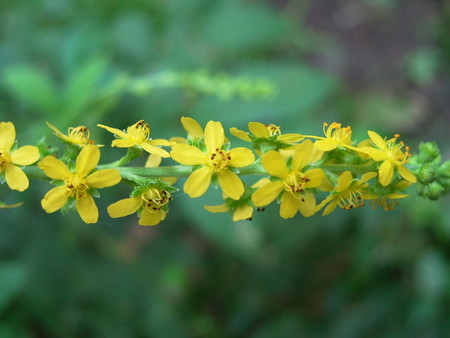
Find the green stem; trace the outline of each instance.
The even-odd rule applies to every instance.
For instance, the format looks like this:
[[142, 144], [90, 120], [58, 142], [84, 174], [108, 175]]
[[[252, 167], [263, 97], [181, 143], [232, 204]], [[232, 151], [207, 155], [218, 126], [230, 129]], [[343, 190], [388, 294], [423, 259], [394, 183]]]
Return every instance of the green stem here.
[[[175, 166], [151, 167], [128, 167], [116, 166], [119, 161], [110, 164], [98, 166], [98, 169], [109, 169], [113, 168], [118, 170], [123, 178], [133, 181], [136, 181], [142, 178], [161, 177], [188, 177], [192, 172], [194, 167], [181, 165]], [[335, 165], [331, 165], [317, 166], [319, 168], [336, 173], [341, 173], [348, 170], [354, 174], [360, 174], [372, 171], [376, 171], [376, 164], [366, 165], [351, 165], [337, 164]], [[267, 172], [259, 162], [239, 169], [238, 175], [268, 175]], [[32, 179], [50, 180], [38, 166], [28, 166], [23, 168], [28, 177]]]

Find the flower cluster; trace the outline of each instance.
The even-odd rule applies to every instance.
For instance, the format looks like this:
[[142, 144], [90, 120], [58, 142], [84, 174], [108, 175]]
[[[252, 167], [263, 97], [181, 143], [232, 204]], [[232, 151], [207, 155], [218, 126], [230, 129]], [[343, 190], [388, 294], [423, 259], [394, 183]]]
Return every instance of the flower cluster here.
[[[277, 201], [281, 218], [292, 218], [298, 213], [307, 218], [317, 213], [327, 215], [339, 208], [349, 210], [364, 206], [366, 201], [385, 210], [391, 210], [398, 200], [409, 196], [403, 191], [418, 179], [424, 190], [436, 191], [435, 184], [441, 187], [440, 194], [448, 191], [449, 166], [447, 161], [438, 169], [436, 157], [423, 155], [411, 158], [410, 151], [397, 134], [390, 138], [384, 138], [372, 130], [367, 132], [368, 138], [358, 143], [353, 140], [351, 126], [344, 127], [339, 123], [323, 124], [323, 136], [289, 133], [283, 134], [279, 125], [250, 122], [247, 131], [231, 128], [229, 133], [241, 141], [250, 143], [250, 147], [232, 147], [221, 122], [210, 121], [203, 127], [192, 118], [184, 117], [180, 121], [187, 134], [168, 139], [150, 139], [150, 125], [143, 120], [137, 122], [123, 130], [101, 124], [97, 125], [116, 136], [110, 146], [128, 149], [125, 155], [116, 162], [100, 165], [101, 147], [90, 139], [90, 131], [86, 126], [70, 127], [66, 135], [47, 122], [54, 133], [67, 147], [63, 155], [58, 158], [55, 151], [51, 153], [34, 146], [17, 147], [15, 127], [11, 122], [0, 122], [0, 180], [14, 190], [23, 191], [29, 187], [28, 173], [33, 178], [46, 179], [56, 186], [46, 193], [41, 202], [42, 208], [49, 213], [74, 207], [85, 223], [98, 222], [99, 212], [93, 197], [99, 197], [98, 189], [110, 187], [122, 182], [131, 186], [130, 194], [107, 207], [108, 216], [115, 218], [138, 214], [140, 225], [157, 225], [167, 217], [169, 206], [177, 189], [174, 185], [179, 177], [186, 177], [182, 190], [191, 198], [197, 198], [205, 194], [211, 185], [222, 190], [223, 204], [204, 206], [210, 212], [229, 212], [235, 221], [253, 218], [254, 210], [262, 211], [267, 206]], [[145, 167], [126, 166], [132, 159], [143, 155], [148, 156]], [[242, 175], [260, 175], [255, 182], [242, 181]], [[174, 162], [171, 166], [160, 166], [162, 159]], [[19, 205], [7, 205], [0, 202], [1, 207], [14, 207]], [[431, 153], [430, 146], [420, 146]]]

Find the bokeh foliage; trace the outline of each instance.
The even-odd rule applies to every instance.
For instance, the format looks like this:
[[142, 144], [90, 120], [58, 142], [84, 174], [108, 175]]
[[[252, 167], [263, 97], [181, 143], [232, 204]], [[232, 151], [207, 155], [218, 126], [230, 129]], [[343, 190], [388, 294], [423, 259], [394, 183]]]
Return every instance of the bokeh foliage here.
[[[221, 121], [226, 128], [234, 126], [244, 130], [249, 121], [281, 124], [283, 132], [320, 133], [323, 121], [352, 125], [356, 138], [364, 139], [369, 128], [389, 137], [397, 131], [415, 152], [420, 141], [436, 140], [448, 160], [448, 54], [449, 5], [442, 2], [417, 1], [417, 8], [401, 0], [355, 1], [134, 0], [126, 1], [18, 0], [0, 2], [0, 121], [14, 121], [21, 145], [35, 143], [45, 134], [50, 144], [63, 148], [45, 124], [46, 120], [62, 129], [83, 124], [89, 127], [95, 142], [108, 145], [112, 136], [96, 127], [97, 122], [121, 128], [143, 119], [150, 123], [153, 137], [185, 136], [179, 120], [181, 116], [191, 116], [204, 125], [209, 120]], [[323, 336], [328, 337], [442, 337], [450, 335], [450, 270], [449, 266], [450, 220], [447, 214], [448, 198], [435, 202], [423, 200], [414, 193], [392, 212], [367, 207], [349, 212], [338, 211], [330, 216], [281, 220], [275, 204], [249, 222], [231, 222], [227, 215], [207, 213], [201, 206], [221, 202], [220, 193], [212, 189], [202, 198], [193, 201], [180, 191], [175, 196], [167, 221], [154, 228], [139, 227], [134, 216], [116, 220], [106, 217], [105, 206], [127, 196], [129, 188], [124, 185], [102, 191], [100, 224], [86, 226], [75, 213], [47, 215], [40, 207], [40, 200], [49, 187], [47, 183], [33, 181], [30, 189], [20, 195], [1, 185], [0, 200], [10, 203], [25, 201], [24, 207], [0, 210], [0, 337], [275, 337]], [[123, 150], [104, 147], [101, 163], [122, 157]]]

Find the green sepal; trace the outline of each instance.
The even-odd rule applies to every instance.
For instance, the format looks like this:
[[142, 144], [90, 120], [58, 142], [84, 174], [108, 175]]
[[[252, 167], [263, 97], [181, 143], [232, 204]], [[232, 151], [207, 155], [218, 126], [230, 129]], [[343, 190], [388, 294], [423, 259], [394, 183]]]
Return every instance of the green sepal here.
[[211, 181], [211, 185], [216, 189], [218, 189], [219, 185], [218, 176], [215, 172], [212, 176]]
[[39, 151], [43, 158], [44, 157], [54, 155], [57, 153], [58, 149], [58, 147], [51, 147], [47, 142], [47, 138], [46, 136], [42, 136], [37, 143], [37, 147], [39, 150]]
[[70, 172], [71, 170], [72, 174], [74, 172], [76, 172], [76, 162], [72, 159], [68, 159], [66, 163], [67, 166]]
[[89, 194], [93, 197], [96, 198], [100, 198], [100, 194], [98, 190], [99, 189], [92, 188], [89, 190]]

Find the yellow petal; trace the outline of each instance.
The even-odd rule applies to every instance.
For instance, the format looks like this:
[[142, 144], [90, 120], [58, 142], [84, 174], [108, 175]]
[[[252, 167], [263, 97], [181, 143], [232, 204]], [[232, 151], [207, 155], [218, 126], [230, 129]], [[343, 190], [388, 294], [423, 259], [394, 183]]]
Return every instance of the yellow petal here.
[[133, 147], [137, 145], [137, 142], [134, 140], [129, 138], [126, 138], [122, 139], [116, 139], [112, 141], [111, 146], [113, 147], [124, 148], [128, 148]]
[[93, 198], [88, 194], [80, 198], [77, 198], [76, 203], [76, 207], [79, 214], [82, 220], [86, 223], [96, 223], [98, 220], [99, 215], [97, 207]]
[[48, 191], [42, 200], [41, 203], [42, 208], [48, 213], [52, 213], [60, 209], [66, 204], [68, 200], [68, 196], [65, 193], [66, 187], [64, 186], [58, 186]]
[[96, 188], [102, 188], [109, 187], [115, 185], [119, 183], [121, 179], [120, 172], [115, 169], [103, 169], [97, 171], [90, 175], [86, 178], [86, 182], [89, 187]]
[[7, 165], [5, 168], [5, 174], [6, 182], [10, 188], [11, 189], [19, 191], [23, 191], [27, 189], [29, 185], [29, 181], [25, 173], [19, 168], [13, 165]]
[[35, 162], [39, 159], [40, 155], [39, 150], [37, 147], [33, 146], [23, 146], [18, 149], [10, 154], [12, 163], [19, 165], [29, 165]]
[[360, 148], [360, 151], [366, 154], [371, 158], [376, 161], [382, 161], [386, 159], [387, 158], [387, 154], [383, 151], [370, 147], [364, 147]]
[[170, 146], [174, 146], [172, 145], [179, 143], [183, 143], [183, 144], [187, 143], [187, 139], [182, 137], [171, 137], [169, 140], [170, 144], [171, 142]]
[[95, 169], [99, 161], [100, 157], [100, 151], [98, 147], [93, 145], [87, 145], [81, 150], [76, 160], [77, 175], [81, 177], [86, 177], [89, 173]]
[[377, 173], [375, 172], [370, 172], [363, 174], [359, 182], [359, 184], [361, 184], [368, 181], [369, 180], [377, 176]]
[[208, 156], [197, 148], [193, 146], [185, 144], [177, 144], [172, 147], [172, 150], [170, 154], [173, 160], [182, 164], [189, 165], [193, 165], [204, 164], [207, 160]]
[[203, 135], [203, 129], [198, 122], [193, 119], [189, 117], [182, 117], [181, 120], [183, 127], [191, 138], [201, 138]]
[[165, 139], [152, 139], [147, 141], [149, 142], [148, 143], [155, 146], [170, 146], [171, 144], [172, 143]]
[[153, 213], [144, 208], [140, 216], [139, 221], [139, 225], [146, 226], [153, 226], [159, 224], [161, 220], [165, 219], [165, 212], [161, 210], [158, 211]]
[[134, 213], [138, 210], [141, 205], [141, 199], [139, 195], [138, 197], [122, 199], [112, 204], [107, 207], [107, 211], [109, 215], [111, 218], [115, 218], [122, 217], [130, 215]]
[[346, 171], [340, 175], [338, 179], [338, 187], [337, 185], [336, 190], [337, 192], [341, 192], [343, 191], [349, 187], [353, 180], [353, 177], [350, 171]]
[[286, 134], [278, 135], [277, 140], [287, 143], [293, 143], [298, 142], [304, 139], [303, 135], [299, 134], [291, 133]]
[[255, 159], [254, 155], [251, 150], [244, 147], [239, 147], [230, 150], [230, 154], [231, 160], [228, 162], [231, 167], [238, 167], [236, 168], [248, 166], [253, 163]]
[[209, 152], [213, 152], [217, 149], [221, 149], [223, 145], [225, 140], [224, 132], [221, 122], [209, 121], [206, 126], [205, 129], [205, 144]]
[[278, 197], [278, 196], [283, 190], [284, 185], [282, 181], [272, 181], [260, 187], [253, 195], [252, 200], [255, 206], [264, 206], [269, 204]]
[[306, 178], [310, 180], [304, 185], [308, 188], [313, 188], [318, 187], [321, 185], [325, 175], [322, 169], [318, 168], [313, 169], [309, 170], [305, 173]]
[[170, 157], [170, 154], [165, 150], [159, 147], [152, 145], [151, 145], [149, 141], [147, 141], [140, 144], [140, 146], [146, 151], [151, 154], [155, 154], [160, 156], [166, 158]]
[[232, 199], [237, 200], [243, 195], [245, 189], [243, 183], [237, 175], [231, 171], [227, 169], [228, 170], [222, 170], [218, 172], [218, 178], [220, 186], [224, 193]]
[[257, 122], [249, 122], [248, 125], [249, 131], [254, 135], [259, 138], [266, 138], [270, 137], [270, 134], [268, 129], [264, 124]]
[[13, 123], [9, 122], [0, 122], [0, 149], [2, 149], [6, 151], [10, 150], [14, 144], [16, 136], [16, 132]]
[[310, 192], [306, 192], [300, 199], [299, 206], [299, 210], [301, 214], [305, 217], [309, 217], [316, 213], [319, 209], [318, 210], [316, 203], [315, 196], [314, 194]]
[[150, 154], [147, 159], [146, 164], [145, 162], [145, 167], [158, 167], [160, 164], [162, 160], [162, 157], [158, 155], [152, 154]]
[[188, 178], [184, 185], [184, 190], [191, 198], [195, 198], [200, 196], [204, 194], [208, 188], [211, 180], [212, 174], [212, 168], [208, 166], [203, 167], [194, 171]]
[[381, 165], [379, 169], [379, 182], [384, 186], [386, 186], [390, 184], [392, 180], [394, 173], [394, 166], [392, 162], [388, 160], [385, 160]]
[[310, 158], [312, 153], [313, 148], [313, 144], [311, 140], [307, 139], [309, 140], [306, 140], [296, 147], [293, 157], [292, 164], [292, 171], [301, 171], [309, 161]]
[[264, 178], [262, 178], [256, 182], [250, 187], [254, 188], [259, 188], [266, 184], [270, 182], [270, 180], [266, 177]]
[[263, 167], [267, 170], [270, 175], [284, 179], [289, 175], [289, 171], [287, 167], [286, 162], [283, 156], [278, 152], [274, 151], [270, 151], [263, 155], [262, 159], [262, 163]]
[[332, 139], [322, 139], [324, 140], [319, 140], [314, 143], [314, 146], [318, 149], [322, 151], [330, 151], [334, 149], [336, 149], [337, 145], [336, 141]]
[[336, 199], [333, 199], [327, 206], [323, 212], [322, 215], [325, 216], [329, 214], [337, 208], [338, 203]]
[[416, 176], [412, 173], [405, 167], [401, 165], [398, 165], [397, 168], [398, 171], [401, 176], [406, 180], [412, 183], [416, 183], [417, 181], [417, 180]]
[[282, 195], [281, 199], [280, 210], [280, 216], [285, 219], [294, 217], [297, 212], [299, 208], [299, 200], [293, 196], [294, 195], [288, 192], [286, 192]]
[[235, 221], [251, 219], [253, 214], [253, 208], [249, 205], [247, 204], [243, 206], [236, 208], [235, 212], [233, 214], [233, 221]]
[[386, 147], [386, 143], [380, 135], [373, 131], [368, 131], [368, 134], [372, 142], [378, 147], [383, 150], [384, 150], [388, 147]]
[[240, 139], [244, 141], [251, 142], [251, 140], [247, 132], [245, 132], [234, 127], [233, 127], [229, 130], [231, 134]]
[[38, 165], [39, 168], [44, 171], [45, 174], [49, 177], [56, 180], [63, 180], [67, 177], [71, 175], [71, 174], [66, 164], [52, 156], [47, 156], [39, 162]]
[[122, 138], [127, 138], [129, 137], [128, 134], [121, 130], [114, 128], [99, 124], [96, 125], [99, 127], [105, 129], [110, 132]]
[[211, 206], [205, 205], [204, 208], [205, 209], [210, 212], [215, 213], [219, 213], [226, 212], [230, 209], [224, 204], [220, 204], [222, 205], [217, 205]]

